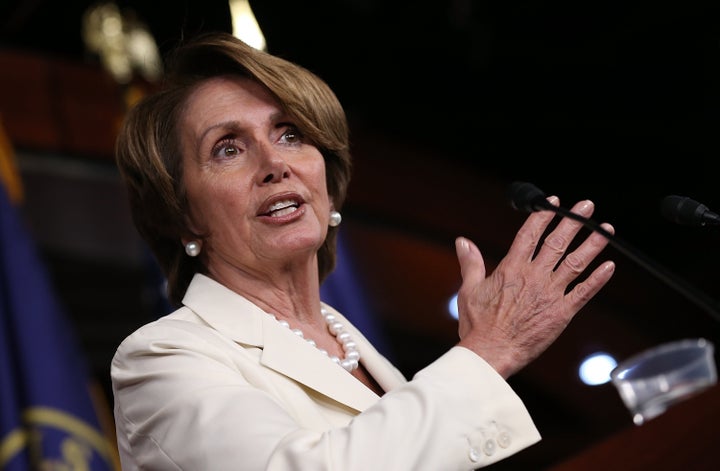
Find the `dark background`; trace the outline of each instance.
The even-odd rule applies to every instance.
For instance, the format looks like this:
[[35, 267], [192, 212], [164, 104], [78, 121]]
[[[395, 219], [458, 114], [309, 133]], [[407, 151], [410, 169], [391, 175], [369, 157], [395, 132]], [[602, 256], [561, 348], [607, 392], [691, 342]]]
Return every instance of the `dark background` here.
[[[312, 2], [258, 1], [251, 2], [271, 52], [304, 65], [324, 78], [336, 91], [350, 118], [357, 169], [345, 209], [343, 228], [367, 309], [375, 313], [370, 324], [384, 350], [409, 377], [454, 343], [457, 326], [443, 316], [440, 301], [453, 292], [459, 281], [451, 241], [460, 233], [476, 240], [492, 269], [507, 248], [524, 215], [510, 208], [504, 192], [513, 180], [531, 181], [568, 207], [586, 197], [596, 202], [595, 220], [612, 222], [620, 239], [712, 300], [717, 295], [720, 228], [679, 226], [662, 218], [661, 199], [670, 194], [686, 195], [720, 211], [717, 176], [720, 81], [720, 19], [717, 1], [534, 2], [325, 0]], [[153, 317], [159, 308], [157, 295], [148, 289], [148, 263], [132, 230], [110, 156], [72, 154], [59, 149], [39, 149], [22, 141], [17, 144], [27, 189], [26, 214], [34, 229], [63, 302], [76, 324], [95, 374], [106, 384], [108, 362], [118, 342], [139, 324]], [[572, 377], [579, 358], [595, 350], [606, 350], [620, 358], [660, 343], [690, 336], [718, 340], [718, 321], [705, 310], [611, 247], [606, 254], [619, 264], [615, 279], [580, 315], [547, 354], [511, 380], [537, 420], [545, 441], [496, 466], [500, 469], [545, 469], [632, 424], [611, 384], [588, 389]], [[0, 3], [0, 48], [93, 65], [99, 60], [85, 49], [80, 34], [80, 17], [91, 2], [12, 1]], [[184, 37], [211, 29], [231, 30], [225, 1], [138, 1], [116, 3], [145, 21], [163, 53]]]
[[[600, 219], [611, 219], [623, 228], [642, 231], [637, 243], [650, 244], [645, 227], [656, 224], [659, 201], [667, 194], [689, 195], [712, 208], [718, 197], [714, 191], [720, 73], [718, 6], [710, 1], [555, 2], [413, 1], [327, 1], [303, 3], [284, 1], [251, 2], [267, 40], [269, 51], [307, 66], [329, 82], [355, 121], [463, 164], [511, 180], [530, 180], [549, 193], [561, 193], [565, 201], [588, 197], [597, 200]], [[90, 62], [97, 61], [83, 46], [80, 30], [81, 14], [93, 1], [56, 1], [3, 1], [0, 45]], [[208, 29], [231, 29], [226, 1], [134, 1], [115, 2], [125, 11], [134, 11], [148, 26], [163, 53], [183, 38]]]

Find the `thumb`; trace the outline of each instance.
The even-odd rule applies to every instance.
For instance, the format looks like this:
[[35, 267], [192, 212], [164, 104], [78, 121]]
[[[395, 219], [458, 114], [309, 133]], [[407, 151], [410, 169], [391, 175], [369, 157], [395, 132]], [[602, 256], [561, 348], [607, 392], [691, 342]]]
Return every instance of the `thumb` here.
[[456, 254], [460, 265], [461, 275], [463, 279], [463, 284], [468, 284], [475, 285], [483, 281], [486, 275], [486, 270], [483, 257], [476, 245], [471, 241], [464, 237], [458, 237], [455, 241]]

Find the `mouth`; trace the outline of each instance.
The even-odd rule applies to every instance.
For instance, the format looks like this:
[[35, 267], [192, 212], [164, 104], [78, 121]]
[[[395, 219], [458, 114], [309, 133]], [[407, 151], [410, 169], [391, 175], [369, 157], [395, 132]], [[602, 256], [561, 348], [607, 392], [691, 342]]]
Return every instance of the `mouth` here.
[[286, 199], [279, 200], [273, 203], [263, 212], [259, 215], [275, 218], [286, 216], [298, 210], [302, 202], [299, 200], [290, 198]]

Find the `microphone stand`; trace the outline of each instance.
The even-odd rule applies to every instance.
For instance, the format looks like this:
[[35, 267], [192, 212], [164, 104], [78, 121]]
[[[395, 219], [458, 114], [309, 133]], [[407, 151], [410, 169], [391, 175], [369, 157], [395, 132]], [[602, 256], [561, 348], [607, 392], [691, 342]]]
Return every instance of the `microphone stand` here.
[[[603, 236], [608, 240], [610, 245], [645, 269], [657, 278], [665, 283], [711, 315], [714, 319], [720, 322], [720, 312], [716, 301], [690, 284], [675, 275], [636, 249], [604, 229], [596, 222], [564, 208], [552, 205], [542, 195], [542, 198], [534, 197], [530, 205], [533, 210], [550, 210], [560, 215], [580, 222], [585, 226]], [[529, 205], [517, 205], [513, 204], [516, 208]]]

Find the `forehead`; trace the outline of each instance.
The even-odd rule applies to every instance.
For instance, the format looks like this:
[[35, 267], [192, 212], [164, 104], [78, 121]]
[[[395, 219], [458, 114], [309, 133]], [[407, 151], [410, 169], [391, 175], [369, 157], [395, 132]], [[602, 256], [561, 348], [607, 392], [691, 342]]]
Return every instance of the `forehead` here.
[[220, 106], [229, 101], [234, 103], [243, 102], [249, 105], [254, 104], [261, 104], [278, 106], [276, 100], [266, 88], [251, 78], [240, 76], [220, 76], [204, 80], [195, 86], [188, 96], [185, 102], [185, 115], [191, 115], [195, 112], [202, 111], [207, 108], [212, 108]]
[[185, 132], [189, 132], [197, 137], [211, 129], [225, 123], [232, 122], [236, 124], [251, 123], [258, 124], [272, 118], [276, 118], [281, 112], [280, 106], [272, 94], [263, 86], [250, 78], [238, 76], [222, 76], [208, 79], [200, 83], [191, 91], [186, 100], [181, 115], [181, 125]]

